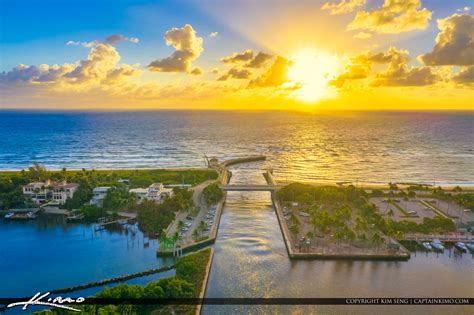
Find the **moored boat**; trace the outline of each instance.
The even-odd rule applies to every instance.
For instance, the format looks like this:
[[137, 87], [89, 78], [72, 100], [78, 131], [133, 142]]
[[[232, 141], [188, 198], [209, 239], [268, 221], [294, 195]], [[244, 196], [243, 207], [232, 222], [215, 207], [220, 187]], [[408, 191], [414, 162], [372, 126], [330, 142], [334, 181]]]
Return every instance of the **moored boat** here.
[[443, 252], [445, 248], [444, 246], [439, 239], [434, 239], [431, 243], [431, 245], [435, 250]]
[[16, 213], [12, 212], [8, 212], [4, 217], [6, 219], [11, 219], [14, 215]]
[[466, 247], [471, 251], [474, 251], [474, 243], [472, 242], [468, 242], [470, 243], [465, 243]]
[[463, 252], [467, 252], [468, 250], [468, 249], [464, 243], [463, 242], [459, 242], [459, 241], [455, 243], [455, 248]]
[[430, 243], [428, 242], [422, 242], [422, 246], [427, 250], [431, 251], [433, 249]]

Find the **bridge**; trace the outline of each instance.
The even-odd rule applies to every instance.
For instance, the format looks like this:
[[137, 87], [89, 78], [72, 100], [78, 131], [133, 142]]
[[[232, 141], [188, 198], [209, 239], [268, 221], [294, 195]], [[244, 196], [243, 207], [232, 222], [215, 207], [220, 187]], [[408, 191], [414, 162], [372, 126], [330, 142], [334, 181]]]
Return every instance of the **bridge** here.
[[268, 191], [272, 192], [277, 190], [283, 187], [284, 186], [276, 185], [252, 185], [246, 184], [248, 185], [219, 185], [220, 188], [225, 191]]

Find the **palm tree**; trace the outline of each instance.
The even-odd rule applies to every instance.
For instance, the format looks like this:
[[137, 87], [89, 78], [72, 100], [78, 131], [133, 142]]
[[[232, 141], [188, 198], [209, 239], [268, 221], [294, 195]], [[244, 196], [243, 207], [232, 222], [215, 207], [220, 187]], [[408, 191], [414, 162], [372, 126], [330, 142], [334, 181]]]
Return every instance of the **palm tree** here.
[[199, 239], [200, 235], [200, 233], [198, 229], [194, 229], [193, 233], [192, 235], [194, 240], [197, 241]]
[[206, 223], [205, 222], [201, 220], [199, 224], [199, 227], [201, 235], [202, 235], [202, 233], [206, 227]]

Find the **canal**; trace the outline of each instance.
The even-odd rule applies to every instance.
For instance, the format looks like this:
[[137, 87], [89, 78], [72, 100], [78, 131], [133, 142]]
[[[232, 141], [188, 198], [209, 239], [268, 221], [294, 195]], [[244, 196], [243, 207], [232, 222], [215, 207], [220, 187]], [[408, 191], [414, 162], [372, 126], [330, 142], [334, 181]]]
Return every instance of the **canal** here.
[[[276, 297], [413, 297], [472, 297], [474, 278], [474, 260], [471, 254], [458, 255], [451, 249], [442, 254], [414, 252], [408, 262], [360, 261], [345, 261], [289, 260], [276, 216], [273, 210], [269, 192], [229, 192], [222, 216], [217, 240], [214, 246], [215, 250], [214, 258], [206, 293], [206, 297], [263, 297], [267, 298]], [[399, 314], [403, 312], [407, 314], [472, 314], [473, 306], [354, 306], [280, 306], [204, 305], [203, 314], [260, 314], [264, 313], [283, 314], [358, 314], [383, 312], [385, 314]], [[243, 164], [232, 169], [231, 184], [265, 184], [260, 163]]]

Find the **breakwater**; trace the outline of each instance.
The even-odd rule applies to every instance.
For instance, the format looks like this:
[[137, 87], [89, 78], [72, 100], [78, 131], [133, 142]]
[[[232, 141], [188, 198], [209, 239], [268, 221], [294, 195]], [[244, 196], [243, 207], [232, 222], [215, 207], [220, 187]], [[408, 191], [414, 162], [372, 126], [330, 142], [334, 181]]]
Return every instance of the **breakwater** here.
[[144, 271], [125, 275], [108, 279], [101, 280], [81, 285], [74, 286], [48, 291], [54, 294], [67, 293], [99, 286], [102, 286], [108, 284], [126, 281], [135, 278], [149, 275], [163, 272], [168, 271], [175, 268], [176, 265], [169, 265], [163, 267], [151, 269]]

